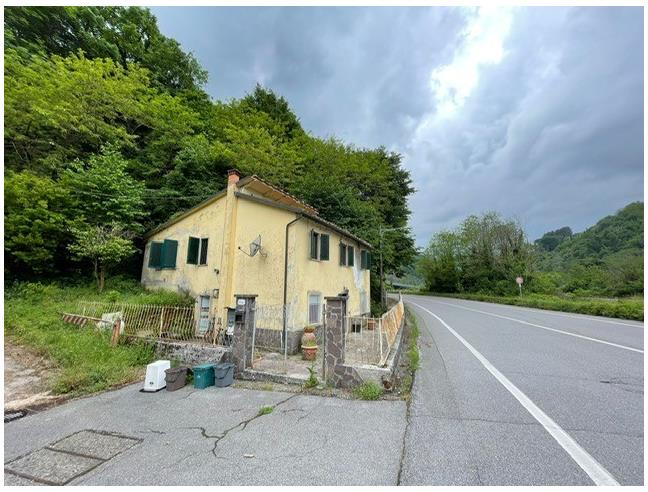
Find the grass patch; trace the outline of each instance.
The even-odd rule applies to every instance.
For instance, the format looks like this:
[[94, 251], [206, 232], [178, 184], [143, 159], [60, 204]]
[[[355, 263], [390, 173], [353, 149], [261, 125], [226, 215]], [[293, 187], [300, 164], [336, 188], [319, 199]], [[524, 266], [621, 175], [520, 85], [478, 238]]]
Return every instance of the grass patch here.
[[540, 294], [525, 294], [521, 296], [497, 296], [488, 294], [468, 293], [457, 294], [417, 292], [421, 295], [430, 295], [512, 305], [559, 311], [591, 315], [644, 321], [644, 307], [643, 298], [637, 297], [607, 299], [601, 298], [581, 298], [573, 296], [560, 296]]
[[407, 321], [410, 326], [410, 334], [407, 352], [405, 353], [408, 360], [409, 369], [413, 372], [417, 370], [420, 366], [420, 355], [417, 344], [420, 333], [417, 322], [416, 317], [413, 315], [406, 308], [406, 313]]
[[261, 407], [258, 413], [259, 416], [267, 415], [272, 413], [274, 409], [274, 407], [269, 405], [266, 405]]
[[356, 398], [364, 400], [378, 400], [382, 396], [383, 390], [380, 386], [373, 382], [369, 381], [362, 384], [353, 389], [353, 394]]
[[24, 283], [14, 284], [5, 291], [5, 335], [14, 343], [29, 346], [58, 365], [50, 387], [54, 393], [76, 396], [95, 392], [137, 380], [143, 376], [143, 367], [154, 359], [154, 350], [151, 345], [143, 342], [122, 343], [115, 347], [110, 346], [110, 331], [97, 332], [90, 327], [81, 328], [61, 321], [60, 312], [75, 312], [78, 300], [151, 304], [180, 304], [188, 302], [185, 297], [169, 292], [146, 291], [136, 281], [117, 278], [107, 283], [106, 292], [98, 294], [92, 284], [54, 282], [50, 283]]
[[399, 391], [406, 400], [410, 398], [415, 372], [420, 366], [420, 354], [417, 343], [420, 333], [416, 317], [413, 314], [406, 306], [405, 313], [407, 325], [409, 332], [407, 336], [407, 347], [404, 353], [405, 366], [403, 372], [399, 385]]

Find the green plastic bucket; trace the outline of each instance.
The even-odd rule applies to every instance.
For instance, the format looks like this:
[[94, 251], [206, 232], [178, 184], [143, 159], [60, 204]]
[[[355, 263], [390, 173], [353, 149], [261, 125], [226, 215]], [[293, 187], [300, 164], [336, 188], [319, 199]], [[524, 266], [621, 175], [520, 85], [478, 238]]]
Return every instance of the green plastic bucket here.
[[203, 389], [214, 385], [214, 364], [200, 364], [202, 365], [194, 366], [192, 369], [194, 377], [194, 387], [198, 389]]

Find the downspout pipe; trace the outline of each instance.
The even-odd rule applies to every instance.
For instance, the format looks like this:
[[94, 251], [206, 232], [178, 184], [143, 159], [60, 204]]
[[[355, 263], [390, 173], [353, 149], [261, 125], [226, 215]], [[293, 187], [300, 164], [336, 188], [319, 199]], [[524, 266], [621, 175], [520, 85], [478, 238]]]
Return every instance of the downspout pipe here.
[[284, 342], [287, 346], [287, 286], [288, 264], [288, 252], [289, 230], [290, 226], [298, 221], [303, 218], [303, 215], [297, 214], [296, 218], [290, 222], [286, 224], [285, 231], [284, 269], [283, 290], [283, 303], [284, 307], [283, 318], [283, 332]]

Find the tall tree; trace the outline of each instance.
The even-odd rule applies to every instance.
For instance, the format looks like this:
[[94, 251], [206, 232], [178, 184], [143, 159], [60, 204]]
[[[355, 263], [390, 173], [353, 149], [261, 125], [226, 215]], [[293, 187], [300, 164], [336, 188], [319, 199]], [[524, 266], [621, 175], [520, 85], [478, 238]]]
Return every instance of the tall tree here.
[[110, 268], [116, 266], [134, 253], [135, 249], [131, 240], [119, 225], [113, 225], [89, 226], [72, 229], [74, 240], [68, 248], [77, 260], [89, 260], [93, 266], [93, 273], [97, 283], [98, 292], [102, 292], [104, 288], [106, 275]]
[[281, 125], [283, 137], [287, 139], [293, 138], [304, 132], [297, 117], [290, 107], [287, 101], [281, 96], [277, 96], [272, 90], [265, 88], [258, 83], [253, 92], [244, 97], [242, 102], [257, 111], [265, 113], [275, 121]]
[[109, 58], [126, 68], [133, 63], [151, 70], [153, 83], [163, 89], [172, 91], [197, 90], [207, 81], [207, 74], [192, 54], [183, 52], [178, 42], [161, 34], [155, 17], [148, 9], [137, 7], [5, 7], [5, 48], [18, 48], [29, 51], [39, 50], [48, 55], [68, 56], [81, 50], [88, 59]]
[[75, 161], [64, 173], [61, 183], [69, 192], [73, 200], [73, 206], [76, 211], [83, 219], [86, 224], [99, 226], [111, 223], [116, 224], [128, 231], [142, 231], [142, 220], [146, 215], [144, 208], [144, 184], [131, 177], [127, 172], [128, 163], [114, 147], [103, 147], [101, 154], [90, 157], [86, 163]]

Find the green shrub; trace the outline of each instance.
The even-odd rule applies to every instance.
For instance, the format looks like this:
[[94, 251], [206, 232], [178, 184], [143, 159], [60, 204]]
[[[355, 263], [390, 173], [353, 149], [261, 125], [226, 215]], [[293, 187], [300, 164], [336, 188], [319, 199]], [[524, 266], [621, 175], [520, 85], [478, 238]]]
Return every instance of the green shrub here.
[[592, 315], [626, 319], [643, 320], [644, 312], [643, 299], [639, 297], [609, 299], [586, 297], [580, 298], [572, 294], [555, 295], [535, 294], [525, 294], [521, 296], [496, 296], [482, 293], [440, 294], [436, 293], [432, 295], [488, 302], [521, 306], [543, 309]]
[[309, 375], [308, 379], [304, 382], [304, 387], [308, 389], [316, 387], [319, 383], [319, 381], [317, 377], [317, 372], [314, 367], [314, 364], [310, 366], [312, 367], [308, 367]]
[[383, 393], [383, 389], [374, 382], [369, 381], [362, 384], [354, 388], [353, 393], [356, 398], [364, 400], [378, 400]]

